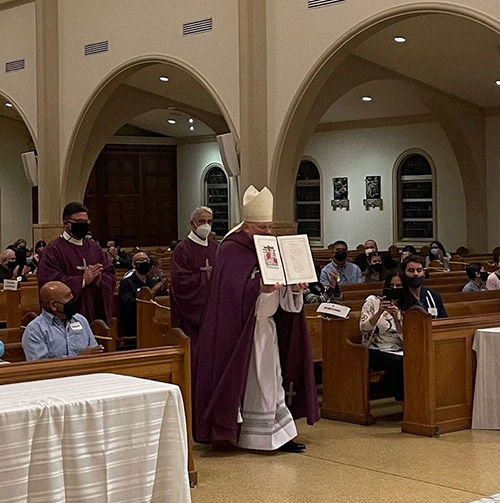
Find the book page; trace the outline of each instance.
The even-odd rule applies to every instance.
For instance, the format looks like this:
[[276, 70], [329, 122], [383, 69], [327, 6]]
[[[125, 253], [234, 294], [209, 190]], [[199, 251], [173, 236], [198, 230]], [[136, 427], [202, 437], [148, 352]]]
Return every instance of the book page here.
[[307, 234], [300, 234], [302, 235], [280, 236], [277, 238], [285, 272], [285, 277], [288, 285], [303, 283], [312, 283], [317, 282], [317, 277]]
[[283, 270], [282, 262], [276, 237], [267, 235], [254, 235], [253, 237], [258, 258], [262, 281], [264, 285], [274, 285], [277, 283], [285, 284], [285, 276]]

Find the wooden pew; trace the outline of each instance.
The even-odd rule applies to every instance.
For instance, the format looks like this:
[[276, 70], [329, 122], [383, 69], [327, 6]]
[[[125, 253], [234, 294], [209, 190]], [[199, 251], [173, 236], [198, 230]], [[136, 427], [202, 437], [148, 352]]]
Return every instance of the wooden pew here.
[[405, 359], [404, 363], [405, 397], [404, 418], [401, 431], [418, 435], [433, 436], [448, 432], [471, 428], [473, 388], [475, 369], [475, 361], [472, 348], [473, 337], [477, 329], [500, 326], [500, 314], [477, 315], [431, 321], [431, 317], [424, 310], [413, 308], [405, 314], [404, 327], [404, 343]]
[[137, 298], [137, 349], [143, 349], [161, 346], [165, 344], [164, 333], [171, 328], [169, 301], [169, 297], [159, 297], [154, 299], [150, 289], [146, 288], [142, 288], [138, 293]]
[[[368, 348], [362, 345], [359, 324], [360, 312], [351, 312], [349, 319], [323, 319], [323, 400], [322, 417], [360, 424], [373, 424], [369, 403], [369, 387], [370, 381]], [[473, 319], [480, 322], [493, 317], [496, 321], [485, 326], [495, 326], [495, 322], [500, 325], [500, 315], [496, 314], [500, 304], [498, 298], [481, 301], [449, 303], [447, 308], [463, 316], [433, 321], [432, 325], [449, 323], [455, 328], [460, 325], [461, 320]], [[408, 351], [419, 351], [426, 342], [421, 336], [423, 327], [413, 328], [411, 320], [416, 315], [404, 313], [404, 324], [405, 376], [407, 367], [413, 368], [413, 363], [407, 359]], [[412, 331], [414, 342], [412, 348], [408, 350], [407, 331]], [[422, 309], [412, 308], [407, 313], [422, 312], [427, 320], [432, 320]], [[417, 377], [413, 382], [418, 394], [419, 386]], [[406, 408], [407, 385], [405, 380], [405, 412]], [[451, 366], [448, 370], [452, 370], [452, 360], [446, 363]]]
[[176, 384], [180, 386], [184, 399], [189, 445], [188, 467], [192, 487], [196, 486], [197, 478], [192, 453], [191, 400], [190, 354], [189, 339], [178, 329], [174, 329], [164, 335], [165, 342], [162, 347], [151, 350], [138, 350], [88, 356], [83, 356], [46, 361], [23, 362], [0, 366], [0, 384], [7, 384], [95, 373], [112, 373]]
[[15, 291], [5, 291], [7, 306], [7, 313], [6, 320], [8, 328], [15, 328], [21, 326], [21, 322], [24, 315], [29, 312], [40, 313], [39, 293], [38, 286], [29, 286], [21, 285], [19, 289]]

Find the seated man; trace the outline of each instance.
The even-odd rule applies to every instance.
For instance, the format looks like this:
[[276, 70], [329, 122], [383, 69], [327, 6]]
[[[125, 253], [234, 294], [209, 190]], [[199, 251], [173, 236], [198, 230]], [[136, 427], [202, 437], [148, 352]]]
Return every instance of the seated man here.
[[485, 284], [488, 278], [489, 274], [481, 264], [477, 263], [473, 263], [466, 267], [466, 273], [470, 281], [463, 287], [462, 292], [466, 292], [483, 291], [487, 289]]
[[371, 239], [364, 242], [364, 252], [358, 254], [354, 262], [361, 270], [364, 273], [369, 266], [368, 257], [371, 253], [378, 252], [378, 246], [375, 240]]
[[7, 249], [0, 254], [0, 284], [6, 279], [14, 279], [17, 277], [17, 273], [19, 269], [18, 265], [17, 265], [15, 252], [11, 249]]
[[335, 271], [337, 275], [337, 280], [339, 284], [362, 283], [362, 274], [360, 269], [356, 264], [347, 261], [347, 257], [348, 247], [346, 242], [340, 240], [333, 243], [333, 255], [332, 262], [323, 267], [320, 274], [320, 281], [323, 285], [335, 288], [335, 286], [331, 281], [331, 272]]
[[121, 240], [117, 238], [107, 241], [107, 249], [106, 253], [110, 261], [116, 269], [123, 269], [130, 270], [132, 267], [132, 260], [129, 254], [128, 254], [121, 249]]
[[[144, 252], [136, 253], [131, 261], [134, 268], [131, 274], [127, 275], [120, 283], [118, 296], [119, 302], [119, 317], [121, 334], [124, 338], [131, 339], [136, 338], [137, 320], [137, 309], [136, 305], [137, 293], [142, 287], [150, 288], [154, 296], [162, 291], [168, 292], [168, 284], [167, 279], [162, 280], [148, 276], [152, 267], [152, 262], [149, 256]], [[120, 340], [121, 348], [123, 348], [124, 341]]]
[[54, 281], [45, 284], [40, 291], [40, 301], [43, 312], [27, 325], [22, 338], [22, 346], [27, 360], [49, 359], [82, 355], [102, 352], [104, 348], [97, 344], [96, 340], [85, 317], [77, 313], [78, 307], [78, 302], [74, 300], [70, 288], [60, 282]]

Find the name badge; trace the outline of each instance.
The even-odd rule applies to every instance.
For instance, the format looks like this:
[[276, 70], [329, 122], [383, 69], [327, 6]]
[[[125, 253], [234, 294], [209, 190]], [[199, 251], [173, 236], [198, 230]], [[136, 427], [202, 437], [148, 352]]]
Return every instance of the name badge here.
[[83, 329], [83, 327], [80, 322], [76, 321], [78, 322], [73, 322], [70, 324], [70, 328], [75, 331], [78, 331]]
[[437, 308], [431, 307], [429, 307], [428, 310], [428, 312], [431, 316], [436, 317], [438, 316], [438, 312]]

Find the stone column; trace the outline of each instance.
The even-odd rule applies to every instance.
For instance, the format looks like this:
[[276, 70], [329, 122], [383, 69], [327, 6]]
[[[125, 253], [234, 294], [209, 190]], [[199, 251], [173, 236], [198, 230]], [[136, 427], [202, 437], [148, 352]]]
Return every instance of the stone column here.
[[61, 167], [59, 113], [59, 41], [58, 16], [58, 0], [36, 0], [36, 7], [37, 102], [38, 146], [38, 172], [39, 224], [34, 225], [34, 237], [35, 241], [39, 239], [49, 240], [59, 235], [62, 228], [61, 217]]

